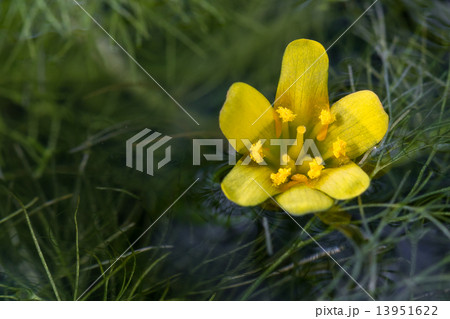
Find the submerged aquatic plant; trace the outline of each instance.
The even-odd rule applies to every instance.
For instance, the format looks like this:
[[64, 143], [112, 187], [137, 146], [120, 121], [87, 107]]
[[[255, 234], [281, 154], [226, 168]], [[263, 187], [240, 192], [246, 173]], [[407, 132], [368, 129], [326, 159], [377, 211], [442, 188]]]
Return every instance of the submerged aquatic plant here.
[[[329, 102], [327, 82], [328, 78], [328, 57], [322, 45], [314, 40], [300, 39], [290, 43], [285, 50], [275, 101], [272, 106], [265, 97], [250, 85], [243, 83], [234, 83], [230, 88], [220, 114], [220, 127], [225, 136], [240, 154], [244, 155], [222, 181], [222, 189], [227, 198], [242, 206], [252, 206], [261, 204], [273, 196], [280, 206], [293, 215], [326, 210], [334, 205], [334, 199], [343, 200], [358, 196], [366, 190], [370, 183], [370, 178], [353, 160], [378, 144], [387, 132], [389, 119], [377, 95], [371, 91], [365, 90], [350, 94], [339, 100], [330, 107]], [[321, 156], [310, 157], [307, 152], [308, 147]], [[265, 141], [279, 139], [281, 142], [267, 146]]]

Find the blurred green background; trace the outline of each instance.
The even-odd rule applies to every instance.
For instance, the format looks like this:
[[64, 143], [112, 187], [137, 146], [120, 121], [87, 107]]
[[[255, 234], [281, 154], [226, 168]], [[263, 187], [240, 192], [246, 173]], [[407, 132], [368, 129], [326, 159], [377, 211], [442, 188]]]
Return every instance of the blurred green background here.
[[[169, 1], [85, 0], [79, 3], [200, 123], [199, 127], [71, 0], [0, 1], [0, 300], [72, 300], [80, 298], [84, 300], [369, 300], [367, 296], [285, 213], [238, 207], [223, 197], [219, 182], [230, 167], [220, 162], [203, 163], [199, 168], [192, 165], [192, 138], [222, 138], [217, 118], [229, 86], [236, 81], [248, 82], [273, 102], [283, 53], [289, 41], [309, 37], [328, 47], [373, 3], [369, 1], [332, 0], [300, 1], [176, 0]], [[368, 157], [366, 168], [377, 175], [368, 191], [357, 199], [339, 203], [335, 214], [306, 215], [296, 219], [376, 300], [450, 300], [449, 119], [448, 103], [449, 81], [450, 8], [444, 0], [379, 0], [328, 52], [330, 60], [329, 90], [331, 102], [355, 90], [370, 89], [377, 93], [390, 116], [390, 129], [384, 142]], [[125, 166], [125, 141], [146, 127], [172, 137], [172, 161], [152, 177]], [[124, 255], [105, 274], [101, 275], [169, 206], [197, 177], [199, 181]], [[83, 294], [100, 275], [99, 280]]]

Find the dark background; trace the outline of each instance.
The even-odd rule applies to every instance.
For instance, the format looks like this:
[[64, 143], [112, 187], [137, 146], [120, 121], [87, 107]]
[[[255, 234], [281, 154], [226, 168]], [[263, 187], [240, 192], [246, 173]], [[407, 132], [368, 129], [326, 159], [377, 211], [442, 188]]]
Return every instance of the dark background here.
[[[187, 0], [183, 1], [79, 1], [82, 6], [200, 123], [199, 127], [72, 1], [25, 1], [0, 1], [0, 300], [59, 299], [76, 300], [171, 204], [198, 177], [199, 181], [81, 298], [86, 300], [368, 300], [368, 296], [284, 213], [236, 206], [226, 199], [220, 189], [220, 180], [229, 168], [222, 162], [204, 162], [199, 168], [192, 165], [192, 138], [223, 138], [218, 125], [218, 115], [230, 85], [237, 80], [251, 84], [273, 102], [279, 75], [282, 55], [287, 43], [299, 38], [315, 39], [327, 48], [373, 3], [368, 1]], [[377, 93], [390, 117], [390, 128], [385, 142], [368, 160], [369, 166], [383, 168], [363, 196], [337, 205], [338, 214], [306, 215], [295, 219], [377, 300], [450, 300], [449, 158], [449, 6], [443, 1], [379, 0], [328, 52], [330, 61], [329, 88], [331, 102], [355, 90], [370, 89]], [[125, 166], [125, 141], [146, 127], [172, 137], [172, 161], [152, 177]]]

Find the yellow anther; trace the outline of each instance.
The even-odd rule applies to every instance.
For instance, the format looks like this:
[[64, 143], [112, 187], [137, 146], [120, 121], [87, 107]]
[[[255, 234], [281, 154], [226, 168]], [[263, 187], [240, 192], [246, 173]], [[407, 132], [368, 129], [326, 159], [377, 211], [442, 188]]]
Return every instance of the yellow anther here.
[[279, 116], [283, 123], [292, 121], [295, 119], [296, 115], [290, 109], [283, 107], [278, 107], [276, 111], [279, 115]]
[[336, 142], [333, 143], [333, 153], [336, 158], [345, 157], [346, 155], [346, 149], [347, 143], [338, 137], [336, 141]]
[[321, 159], [317, 157], [316, 158], [312, 160], [309, 164], [310, 169], [309, 170], [307, 173], [308, 176], [312, 179], [318, 178], [321, 174], [321, 172], [324, 168], [324, 166], [319, 164], [320, 162], [321, 164]]
[[330, 112], [329, 110], [323, 109], [320, 114], [319, 119], [321, 120], [321, 124], [323, 125], [327, 125], [333, 123], [336, 119], [335, 115]]
[[294, 181], [304, 183], [306, 183], [308, 180], [307, 176], [303, 174], [296, 174], [292, 176], [291, 175], [291, 180]]
[[286, 182], [288, 178], [291, 174], [291, 168], [279, 168], [277, 173], [271, 173], [270, 177], [272, 181], [273, 185], [273, 186], [277, 187], [282, 184]]
[[264, 156], [262, 147], [262, 143], [260, 140], [256, 143], [251, 145], [253, 146], [250, 147], [250, 158], [254, 161], [259, 164], [259, 163], [263, 162], [263, 158]]
[[322, 109], [321, 113], [319, 117], [322, 126], [321, 126], [319, 131], [317, 134], [316, 139], [319, 141], [323, 141], [326, 137], [328, 129], [328, 125], [332, 123], [336, 120], [336, 116], [326, 109]]

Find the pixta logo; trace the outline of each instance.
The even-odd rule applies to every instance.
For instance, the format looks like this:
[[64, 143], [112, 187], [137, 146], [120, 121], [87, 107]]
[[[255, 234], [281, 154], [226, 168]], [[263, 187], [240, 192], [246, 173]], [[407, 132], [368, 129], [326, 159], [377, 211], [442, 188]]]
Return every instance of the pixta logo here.
[[[314, 159], [319, 160], [318, 164], [323, 164], [323, 159], [313, 139], [306, 139], [302, 145], [297, 145], [297, 139], [271, 139], [267, 141], [263, 139], [254, 144], [249, 139], [228, 139], [228, 155], [226, 155], [223, 139], [193, 139], [193, 159], [192, 163], [195, 167], [201, 165], [201, 157], [208, 161], [219, 161], [228, 160], [228, 164], [235, 165], [237, 161], [237, 154], [235, 150], [238, 149], [238, 145], [244, 145], [239, 148], [242, 156], [240, 165], [249, 165], [255, 162], [259, 165], [269, 165], [262, 156], [258, 159], [259, 150], [266, 146], [264, 144], [279, 148], [279, 165], [287, 165], [289, 160], [293, 160], [296, 165], [302, 165], [304, 161], [308, 161]], [[160, 133], [146, 128], [135, 135], [126, 141], [126, 166], [144, 172], [144, 163], [146, 163], [146, 174], [154, 176], [155, 165], [159, 169], [171, 161], [171, 146], [165, 147], [165, 156], [155, 164], [155, 151], [172, 139], [170, 136], [164, 136]], [[292, 159], [289, 155], [292, 146], [300, 148], [295, 153], [299, 155]], [[204, 154], [201, 149], [203, 147], [214, 147], [214, 153]]]
[[[146, 128], [135, 135], [126, 141], [126, 166], [131, 168], [135, 165], [135, 169], [141, 172], [144, 172], [144, 161], [146, 164], [146, 174], [153, 176], [154, 172], [154, 152], [173, 138], [169, 136], [161, 136], [162, 134], [156, 131], [152, 132], [151, 130]], [[157, 169], [161, 168], [171, 160], [171, 147], [167, 146], [165, 150], [165, 154], [164, 158], [157, 162]], [[135, 158], [133, 155], [135, 152]], [[154, 142], [157, 138], [158, 140]]]

